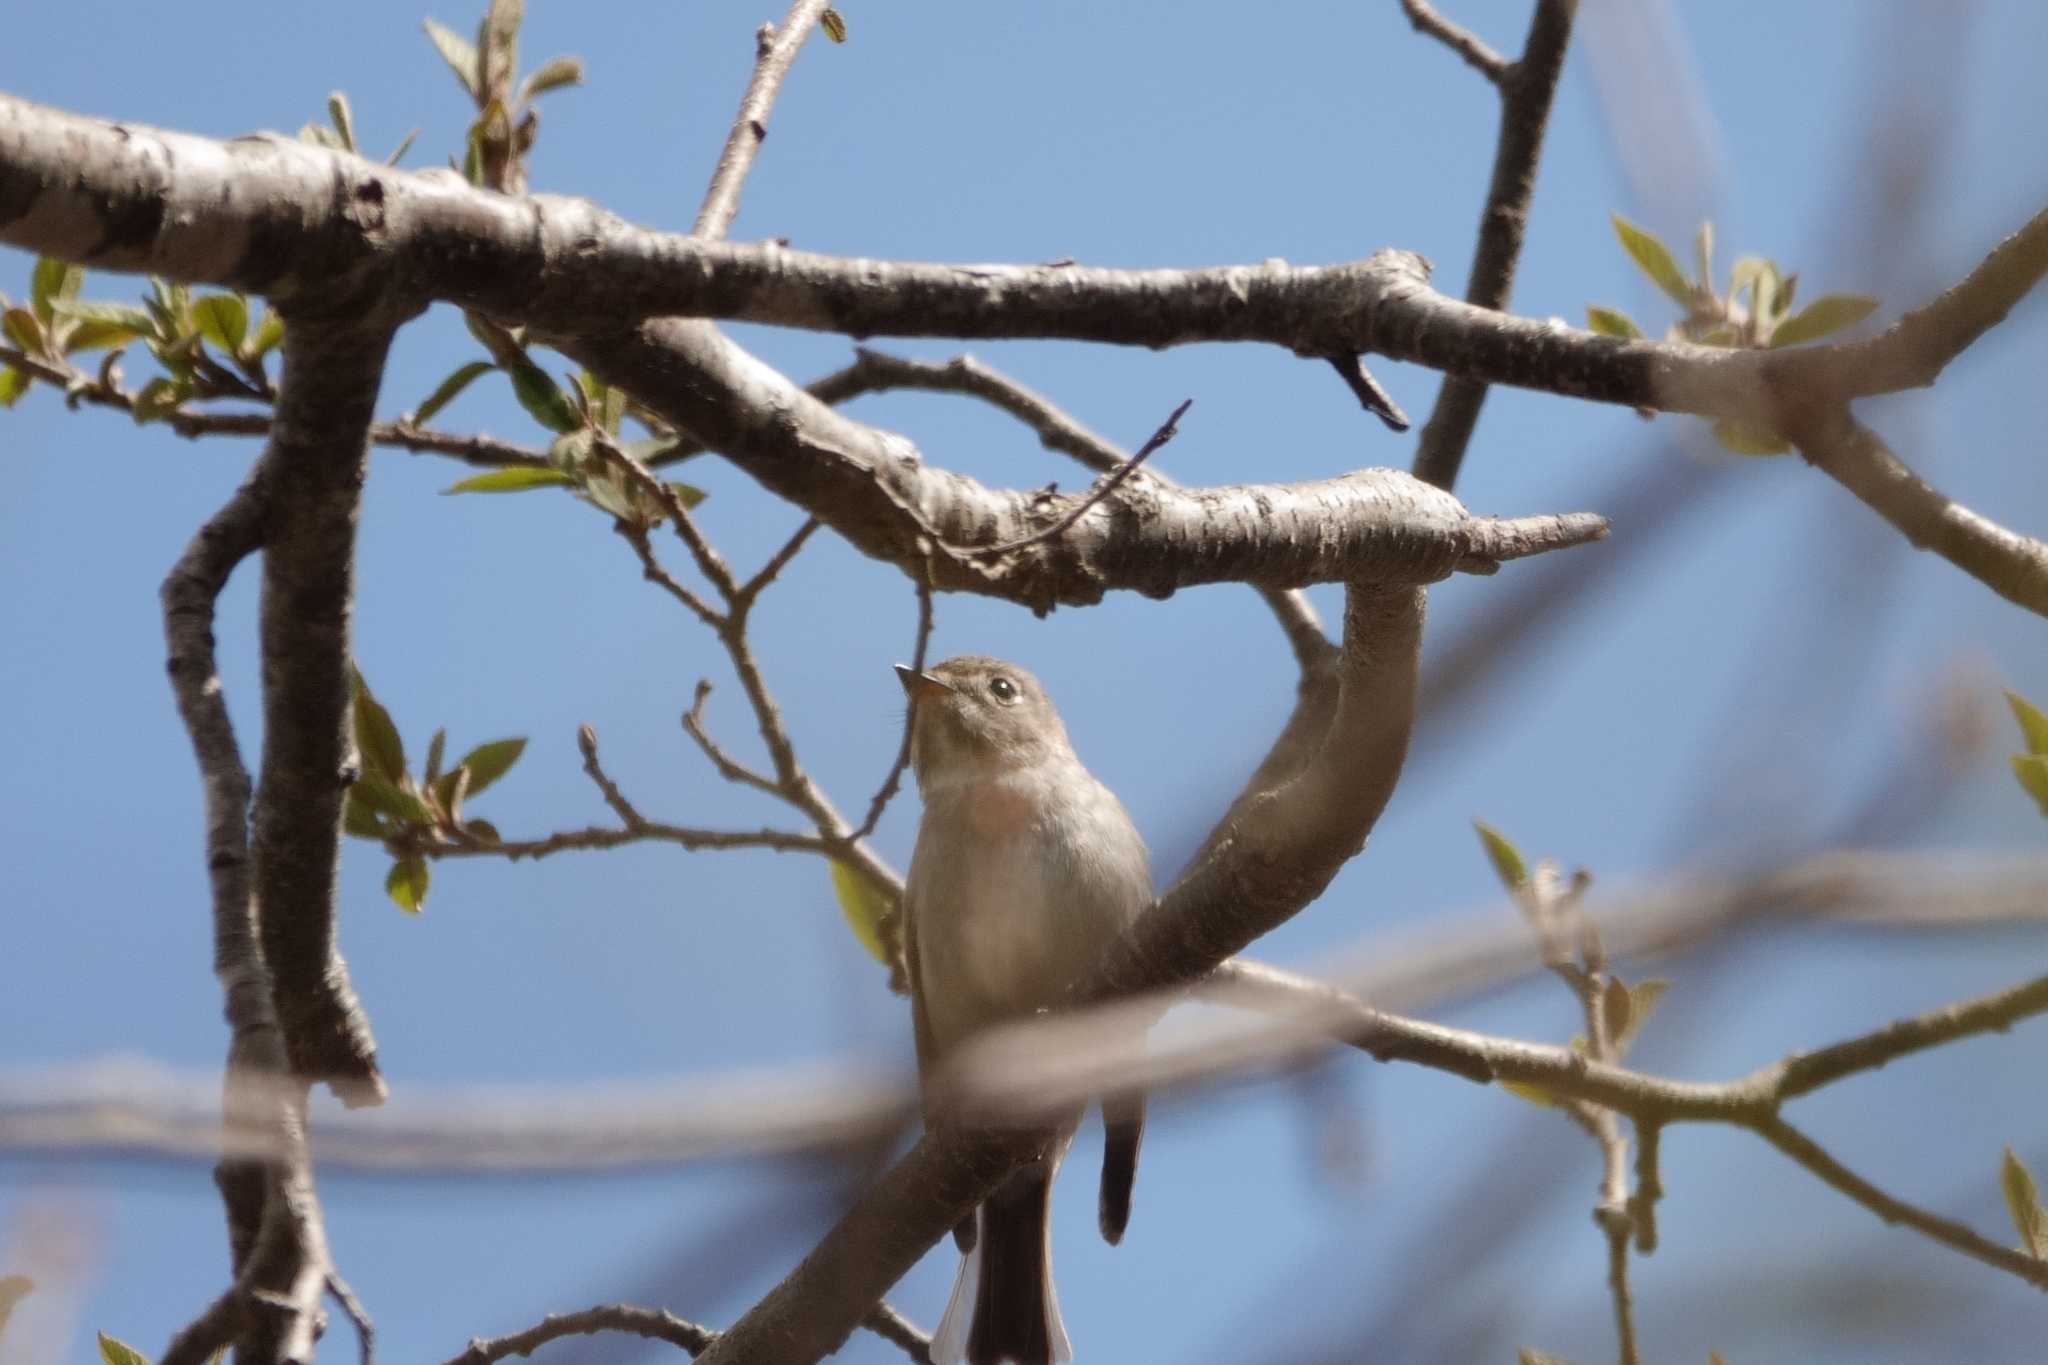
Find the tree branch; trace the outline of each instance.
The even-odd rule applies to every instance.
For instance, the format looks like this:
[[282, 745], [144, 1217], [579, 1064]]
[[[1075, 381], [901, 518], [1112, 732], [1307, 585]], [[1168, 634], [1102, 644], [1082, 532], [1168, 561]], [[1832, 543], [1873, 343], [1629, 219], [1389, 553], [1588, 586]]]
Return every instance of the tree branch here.
[[1870, 340], [1768, 352], [1611, 338], [1451, 301], [1429, 288], [1427, 265], [1411, 252], [1385, 251], [1365, 261], [1309, 269], [1278, 263], [1193, 270], [887, 263], [639, 230], [583, 201], [546, 196], [517, 198], [474, 190], [446, 173], [407, 173], [331, 150], [270, 137], [225, 142], [75, 116], [0, 96], [0, 241], [60, 256], [88, 238], [99, 243], [90, 264], [278, 295], [370, 269], [403, 268], [407, 279], [451, 302], [567, 337], [637, 318], [688, 315], [866, 335], [1059, 338], [1156, 347], [1205, 341], [1262, 341], [1314, 357], [1370, 353], [1560, 395], [1771, 424], [1779, 396], [1853, 398], [1928, 383], [2048, 272], [2048, 211], [2039, 214], [1953, 289]]
[[[1578, 0], [1537, 0], [1520, 60], [1490, 73], [1502, 96], [1494, 162], [1465, 297], [1472, 306], [1503, 311], [1509, 306], [1549, 117], [1571, 33]], [[1487, 393], [1486, 383], [1454, 374], [1447, 376], [1419, 441], [1412, 469], [1419, 478], [1448, 490], [1453, 487]], [[1427, 30], [1474, 62], [1451, 35], [1469, 37], [1437, 18], [1438, 28]], [[1426, 26], [1412, 7], [1408, 16], [1419, 30]]]
[[1402, 9], [1415, 30], [1439, 41], [1489, 81], [1498, 86], [1504, 82], [1510, 71], [1510, 63], [1476, 35], [1447, 19], [1426, 0], [1400, 0]]
[[1937, 554], [2010, 601], [2048, 617], [2048, 544], [2012, 531], [1953, 501], [1905, 466], [1877, 434], [1854, 419], [1845, 407], [1835, 406], [1788, 425], [1787, 433], [1807, 460], [1841, 484], [1901, 532], [1914, 547]]
[[692, 234], [709, 239], [723, 238], [737, 213], [743, 184], [768, 130], [768, 118], [781, 85], [806, 38], [830, 4], [828, 0], [795, 0], [779, 29], [766, 24], [756, 34], [757, 52], [755, 67], [694, 226]]

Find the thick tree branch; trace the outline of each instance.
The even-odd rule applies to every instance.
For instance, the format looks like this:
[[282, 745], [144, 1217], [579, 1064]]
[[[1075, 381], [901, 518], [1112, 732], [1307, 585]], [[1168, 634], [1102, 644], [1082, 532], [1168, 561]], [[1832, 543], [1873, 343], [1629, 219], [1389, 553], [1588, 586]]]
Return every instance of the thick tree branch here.
[[286, 332], [284, 385], [264, 461], [272, 474], [266, 488], [261, 636], [263, 652], [265, 739], [252, 837], [255, 885], [265, 952], [295, 1073], [309, 1080], [326, 1082], [347, 1105], [376, 1104], [385, 1096], [368, 1022], [351, 987], [335, 933], [341, 809], [356, 763], [348, 725], [355, 535], [368, 451], [367, 435], [395, 318], [363, 325], [294, 317]]
[[2048, 212], [2040, 213], [1957, 286], [1870, 340], [1774, 352], [1612, 339], [1549, 322], [1508, 317], [1436, 294], [1422, 258], [1400, 250], [1333, 267], [1254, 266], [1127, 271], [1083, 267], [891, 263], [721, 242], [636, 228], [584, 201], [544, 196], [517, 199], [473, 189], [447, 173], [405, 173], [349, 155], [268, 136], [227, 142], [92, 120], [0, 96], [0, 241], [61, 256], [92, 240], [85, 264], [239, 287], [278, 298], [374, 267], [391, 271], [423, 293], [564, 337], [656, 315], [726, 318], [861, 335], [1061, 338], [1158, 347], [1201, 341], [1263, 341], [1315, 357], [1373, 352], [1493, 382], [1608, 402], [1770, 423], [1780, 397], [1848, 399], [1928, 383], [2048, 272]]
[[[1494, 162], [1465, 298], [1473, 306], [1504, 311], [1510, 302], [1550, 112], [1571, 34], [1578, 0], [1538, 0], [1520, 60], [1492, 73], [1502, 99]], [[1445, 489], [1452, 488], [1485, 399], [1486, 383], [1454, 374], [1446, 377], [1420, 439], [1412, 468], [1417, 477]], [[1478, 65], [1473, 56], [1456, 42], [1459, 32], [1438, 17], [1429, 31]], [[1412, 7], [1418, 0], [1403, 0], [1417, 29], [1425, 29], [1425, 16]]]
[[248, 832], [250, 779], [241, 759], [215, 665], [213, 627], [216, 600], [234, 567], [263, 543], [267, 497], [277, 475], [267, 456], [257, 472], [199, 532], [166, 579], [161, 592], [173, 690], [199, 763], [206, 796], [206, 860], [211, 881], [215, 971], [222, 987], [231, 1035], [222, 1107], [224, 1127], [260, 1132], [266, 1154], [256, 1158], [224, 1156], [215, 1176], [224, 1197], [235, 1278], [232, 1287], [175, 1337], [161, 1358], [166, 1365], [194, 1365], [230, 1341], [250, 1361], [310, 1360], [328, 1259], [305, 1140], [305, 1084], [293, 1075], [260, 933]]
[[1060, 604], [1089, 604], [1118, 587], [1161, 597], [1198, 582], [1245, 581], [1277, 589], [1360, 576], [1429, 582], [1458, 568], [1484, 572], [1502, 560], [1599, 537], [1605, 524], [1586, 516], [1501, 521], [1470, 516], [1454, 500], [1395, 471], [1366, 471], [1323, 482], [1184, 490], [1137, 480], [1116, 499], [1091, 508], [1068, 533], [991, 566], [945, 549], [1016, 541], [1059, 521], [1081, 498], [992, 490], [960, 475], [926, 466], [908, 440], [846, 418], [747, 354], [707, 323], [661, 319], [634, 330], [563, 343], [568, 353], [719, 451], [777, 494], [810, 510], [867, 554], [929, 578], [935, 588], [1004, 596], [1043, 611]]

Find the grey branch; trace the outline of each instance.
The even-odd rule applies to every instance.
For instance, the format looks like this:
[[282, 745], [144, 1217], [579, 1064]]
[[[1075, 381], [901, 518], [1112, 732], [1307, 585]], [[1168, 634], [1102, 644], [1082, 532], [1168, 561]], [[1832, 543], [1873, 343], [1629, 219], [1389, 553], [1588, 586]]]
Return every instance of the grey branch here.
[[550, 196], [510, 197], [475, 190], [445, 172], [405, 173], [350, 155], [269, 136], [227, 142], [95, 120], [0, 96], [0, 241], [61, 256], [94, 239], [93, 265], [278, 295], [363, 271], [395, 270], [437, 298], [566, 337], [636, 319], [685, 314], [863, 335], [1056, 338], [1159, 347], [1202, 341], [1265, 341], [1310, 356], [1371, 353], [1571, 397], [1771, 424], [1776, 395], [1828, 394], [1842, 400], [1926, 384], [2030, 290], [2048, 266], [2048, 213], [2039, 214], [1957, 286], [1871, 340], [1768, 352], [1608, 338], [1552, 322], [1515, 318], [1446, 298], [1429, 287], [1426, 262], [1405, 250], [1323, 268], [1278, 263], [1185, 270], [880, 262], [638, 229], [585, 201]]
[[779, 29], [765, 24], [758, 33], [755, 67], [693, 229], [693, 234], [708, 239], [723, 238], [738, 211], [742, 187], [767, 133], [769, 116], [781, 85], [800, 48], [830, 4], [828, 0], [795, 0]]
[[[550, 1314], [532, 1328], [493, 1339], [473, 1339], [464, 1351], [448, 1360], [445, 1365], [487, 1365], [516, 1356], [527, 1356], [547, 1343], [567, 1336], [612, 1332], [622, 1332], [674, 1345], [696, 1357], [709, 1348], [721, 1334], [665, 1311], [615, 1303], [566, 1314]], [[880, 1303], [861, 1325], [903, 1349], [916, 1365], [930, 1365], [929, 1338], [894, 1308]]]
[[1476, 35], [1446, 18], [1427, 0], [1399, 0], [1403, 11], [1416, 31], [1439, 41], [1492, 83], [1501, 85], [1510, 68], [1509, 62]]
[[[1543, 140], [1573, 26], [1577, 0], [1542, 0], [1534, 6], [1522, 57], [1511, 66], [1500, 66], [1491, 72], [1502, 98], [1494, 162], [1465, 299], [1474, 306], [1503, 311], [1508, 307], [1535, 188]], [[1452, 488], [1487, 394], [1486, 382], [1457, 374], [1447, 375], [1419, 441], [1412, 469], [1419, 478], [1446, 489]], [[1412, 23], [1440, 38], [1484, 71], [1484, 66], [1460, 41], [1476, 42], [1417, 0], [1404, 0]]]
[[2010, 530], [1953, 501], [1905, 466], [1877, 434], [1854, 419], [1844, 407], [1832, 407], [1787, 429], [1805, 458], [1856, 495], [1919, 548], [1938, 554], [2007, 599], [2040, 615], [2048, 616], [2048, 544]]

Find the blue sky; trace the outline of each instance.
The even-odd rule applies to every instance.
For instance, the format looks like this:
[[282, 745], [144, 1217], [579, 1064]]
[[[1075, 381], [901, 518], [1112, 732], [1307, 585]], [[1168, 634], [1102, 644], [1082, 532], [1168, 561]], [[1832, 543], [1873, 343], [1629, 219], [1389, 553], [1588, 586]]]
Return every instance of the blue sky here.
[[[1616, 883], [1678, 870], [1760, 866], [1858, 834], [1925, 850], [2036, 850], [2044, 832], [2002, 769], [2012, 727], [1999, 711], [1987, 755], [1951, 780], [1920, 756], [1944, 687], [1990, 706], [2000, 684], [2048, 695], [2041, 623], [1898, 538], [1818, 473], [1784, 460], [1730, 463], [1664, 526], [1619, 523], [1595, 556], [1673, 530], [1548, 622], [1420, 746], [1369, 851], [1260, 952], [1294, 964], [1476, 912], [1497, 900], [1471, 818]], [[1460, 289], [1495, 133], [1491, 91], [1379, 0], [1340, 6], [847, 6], [852, 41], [803, 53], [732, 235], [889, 258], [1148, 265], [1352, 259], [1389, 244], [1422, 251]], [[1353, 1358], [1362, 1331], [1382, 1360], [1507, 1359], [1524, 1342], [1586, 1361], [1612, 1357], [1589, 1145], [1557, 1117], [1446, 1077], [1351, 1060], [1167, 1103], [1148, 1143], [1130, 1238], [1114, 1251], [1094, 1239], [1090, 1129], [1056, 1203], [1061, 1295], [1083, 1359]], [[2048, 10], [2032, 2], [1674, 6], [1671, 34], [1689, 75], [1630, 52], [1610, 3], [1588, 3], [1557, 106], [1514, 308], [1579, 321], [1589, 300], [1665, 320], [1606, 225], [1620, 210], [1681, 241], [1710, 214], [1726, 261], [1756, 251], [1801, 271], [1803, 292], [1878, 292], [1884, 321], [1953, 280], [2042, 206]], [[197, 781], [163, 681], [156, 582], [256, 454], [246, 440], [191, 444], [102, 412], [69, 413], [44, 389], [0, 417], [0, 704], [12, 721], [0, 788], [0, 874], [14, 906], [0, 979], [0, 1075], [128, 1055], [204, 1074], [226, 1041], [209, 964]], [[841, 922], [822, 868], [806, 858], [649, 848], [521, 865], [443, 864], [425, 916], [405, 918], [382, 897], [383, 855], [348, 845], [341, 935], [399, 1096], [460, 1082], [540, 1084], [722, 1076], [739, 1069], [910, 1062], [905, 1013]], [[596, 725], [611, 769], [650, 815], [732, 827], [786, 818], [710, 773], [675, 723], [699, 675], [713, 678], [712, 727], [746, 753], [752, 729], [713, 640], [646, 584], [601, 516], [563, 497], [439, 498], [458, 466], [388, 451], [375, 457], [363, 528], [356, 652], [416, 752], [437, 724], [455, 743], [530, 735], [527, 757], [476, 809], [513, 835], [604, 819], [575, 755], [575, 726]], [[840, 1196], [827, 1171], [736, 1163], [578, 1180], [323, 1179], [331, 1239], [395, 1361], [432, 1360], [551, 1312], [628, 1297], [722, 1326], [793, 1264]], [[2022, 1286], [1872, 1219], [1743, 1134], [1683, 1129], [1665, 1141], [1664, 1246], [1635, 1272], [1645, 1348], [1657, 1359], [2020, 1360], [2039, 1351], [2041, 1301]], [[460, 141], [467, 109], [407, 5], [149, 7], [80, 1], [11, 15], [0, 89], [65, 108], [222, 136], [299, 126], [345, 89], [367, 148], [422, 130], [406, 165], [435, 165]], [[1086, 760], [1127, 802], [1168, 878], [1262, 750], [1293, 696], [1287, 651], [1250, 592], [1216, 588], [1038, 618], [995, 601], [942, 599], [935, 649], [1013, 656], [1046, 679]], [[577, 52], [591, 84], [547, 98], [532, 182], [661, 227], [687, 227], [746, 75], [762, 8], [532, 4], [523, 60]], [[88, 1359], [95, 1327], [153, 1351], [223, 1283], [220, 1206], [199, 1164], [0, 1160], [0, 1274], [29, 1267], [47, 1286], [20, 1309], [0, 1360]], [[1655, 968], [1675, 981], [1636, 1058], [1656, 1070], [1712, 1078], [2039, 970], [2039, 929], [1926, 934], [1781, 926]], [[1196, 404], [1158, 463], [1183, 482], [1301, 479], [1411, 459], [1413, 444], [1365, 419], [1324, 368], [1272, 350], [1204, 345], [1157, 353], [1037, 342], [971, 349], [1131, 445], [1186, 396]], [[1995, 1160], [2007, 1142], [2048, 1172], [2038, 1024], [1803, 1100], [1793, 1117], [1878, 1182], [2004, 1238]], [[842, 809], [859, 810], [893, 754], [914, 608], [903, 578], [821, 535], [760, 608], [755, 638], [806, 762]], [[2048, 531], [2038, 384], [2048, 313], [2031, 298], [1927, 392], [1867, 406], [1904, 457], [1958, 498], [2025, 532]], [[1692, 424], [1496, 391], [1457, 491], [1480, 512], [1598, 511], [1710, 454]], [[1007, 420], [958, 398], [863, 398], [854, 414], [912, 437], [932, 461], [1008, 487], [1086, 482]], [[758, 563], [801, 518], [709, 459], [702, 524], [739, 565]], [[445, 307], [401, 335], [379, 412], [409, 410], [475, 347]], [[1450, 1022], [1548, 1039], [1573, 1031], [1565, 992], [1534, 980], [1431, 1011]], [[223, 599], [222, 663], [246, 749], [258, 742], [251, 572]], [[1435, 588], [1430, 641], [1439, 648], [1540, 565]], [[845, 362], [846, 339], [735, 327], [739, 340], [801, 380]], [[448, 426], [540, 439], [495, 376], [444, 413]], [[942, 1248], [891, 1296], [917, 1320], [935, 1323], [953, 1267]], [[1475, 0], [1451, 8], [1503, 49], [1519, 44], [1525, 5]], [[1867, 149], [1872, 126], [1929, 180], [1915, 215]], [[1420, 419], [1437, 376], [1384, 362], [1376, 375]], [[876, 838], [900, 868], [915, 828], [905, 799]], [[29, 259], [0, 248], [0, 292], [25, 294]], [[1315, 1160], [1333, 1132], [1358, 1152], [1348, 1178]], [[1858, 823], [1854, 813], [1897, 786], [1904, 815]], [[133, 298], [138, 282], [95, 274], [88, 295]], [[841, 1358], [886, 1362], [894, 1348], [856, 1337]], [[541, 1359], [634, 1359], [616, 1342]], [[900, 353], [943, 359], [958, 345], [879, 342]]]

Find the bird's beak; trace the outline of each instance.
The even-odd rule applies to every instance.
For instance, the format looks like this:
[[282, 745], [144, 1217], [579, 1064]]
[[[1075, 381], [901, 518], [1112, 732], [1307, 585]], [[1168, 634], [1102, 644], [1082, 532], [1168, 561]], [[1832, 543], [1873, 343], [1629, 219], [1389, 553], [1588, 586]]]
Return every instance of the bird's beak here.
[[944, 681], [928, 673], [918, 671], [908, 666], [898, 664], [895, 669], [906, 694], [915, 700], [927, 700], [951, 693], [952, 687]]

